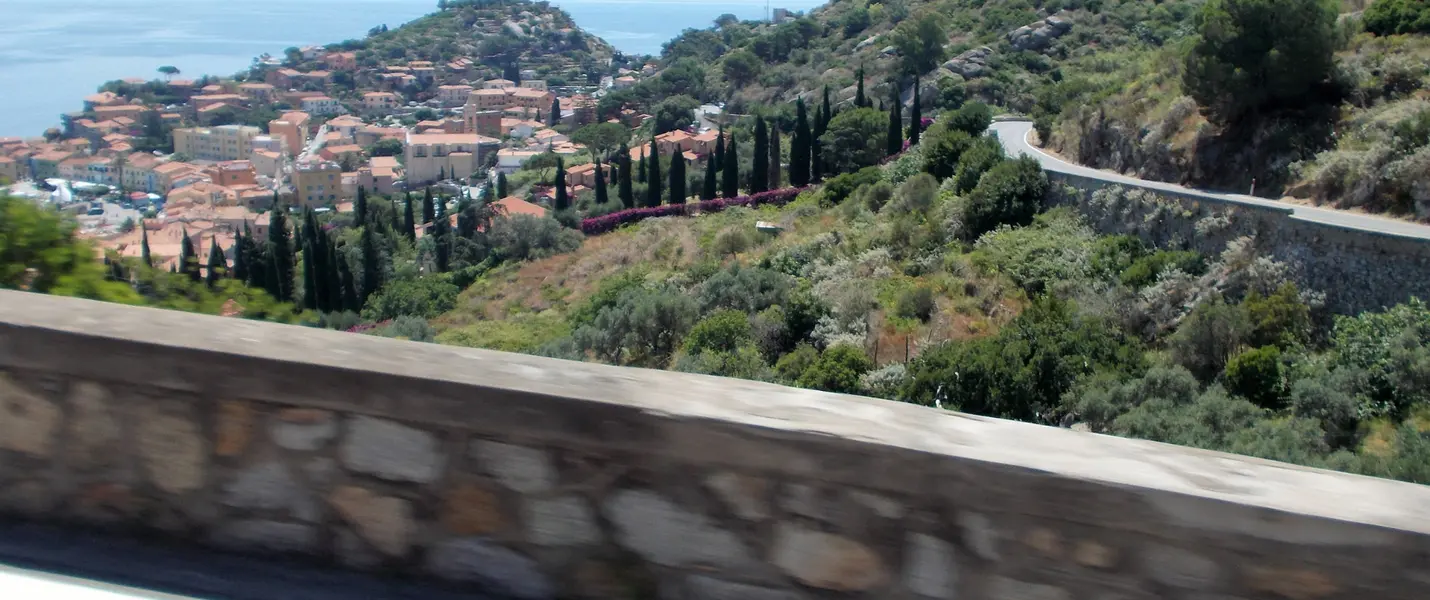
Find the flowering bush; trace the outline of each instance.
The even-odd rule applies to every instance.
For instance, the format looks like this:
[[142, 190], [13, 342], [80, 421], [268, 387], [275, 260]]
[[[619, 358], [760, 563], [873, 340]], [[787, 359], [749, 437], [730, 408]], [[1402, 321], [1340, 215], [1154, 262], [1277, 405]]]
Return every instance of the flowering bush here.
[[581, 231], [588, 236], [607, 232], [624, 225], [634, 223], [649, 218], [689, 214], [697, 212], [718, 212], [726, 208], [734, 206], [755, 207], [767, 204], [783, 205], [791, 201], [807, 188], [803, 187], [791, 187], [732, 198], [720, 198], [685, 204], [668, 204], [660, 206], [629, 209], [597, 217], [584, 219], [581, 224]]

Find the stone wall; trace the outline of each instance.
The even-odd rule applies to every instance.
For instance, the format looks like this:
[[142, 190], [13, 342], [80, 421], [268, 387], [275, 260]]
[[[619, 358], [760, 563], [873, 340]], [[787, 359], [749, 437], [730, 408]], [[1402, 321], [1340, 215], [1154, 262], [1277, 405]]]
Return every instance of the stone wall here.
[[1158, 247], [1195, 250], [1213, 258], [1225, 250], [1228, 242], [1243, 236], [1251, 239], [1259, 253], [1286, 263], [1299, 287], [1325, 293], [1327, 309], [1342, 315], [1385, 308], [1415, 298], [1430, 299], [1430, 240], [1335, 226], [1296, 218], [1289, 207], [1231, 202], [1209, 195], [1114, 184], [1078, 175], [1048, 171], [1049, 179], [1055, 184], [1048, 203], [1074, 207], [1102, 234], [1133, 234]]
[[653, 598], [729, 600], [870, 599], [1422, 599], [1430, 577], [1430, 489], [1170, 446], [951, 413], [912, 405], [696, 375], [622, 368], [0, 291], [0, 511], [12, 519], [41, 519], [382, 572], [453, 580], [516, 598]]

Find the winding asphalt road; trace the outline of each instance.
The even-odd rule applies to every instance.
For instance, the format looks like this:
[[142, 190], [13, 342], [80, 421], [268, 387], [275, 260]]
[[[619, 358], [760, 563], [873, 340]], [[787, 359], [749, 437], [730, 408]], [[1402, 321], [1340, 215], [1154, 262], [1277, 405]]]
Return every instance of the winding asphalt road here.
[[1404, 221], [1345, 211], [1292, 204], [1241, 194], [1231, 194], [1203, 191], [1167, 183], [1150, 181], [1069, 163], [1042, 151], [1027, 142], [1034, 126], [1030, 121], [1016, 120], [1005, 120], [993, 123], [990, 128], [1010, 156], [1026, 155], [1035, 158], [1047, 171], [1085, 177], [1118, 184], [1206, 199], [1213, 201], [1252, 206], [1283, 212], [1290, 218], [1327, 226], [1426, 241], [1430, 241], [1430, 226]]

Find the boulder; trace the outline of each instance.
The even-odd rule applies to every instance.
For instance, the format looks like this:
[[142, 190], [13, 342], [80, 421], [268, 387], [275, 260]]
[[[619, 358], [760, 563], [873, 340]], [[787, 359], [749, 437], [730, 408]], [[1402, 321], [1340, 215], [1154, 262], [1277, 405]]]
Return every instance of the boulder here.
[[994, 52], [989, 46], [982, 46], [964, 52], [946, 62], [942, 67], [953, 73], [960, 75], [966, 79], [984, 76], [988, 71], [988, 61]]
[[890, 56], [897, 55], [897, 50], [895, 46], [891, 45], [881, 48], [881, 54]]
[[855, 51], [861, 50], [872, 45], [876, 41], [877, 36], [870, 36], [857, 44], [854, 48]]
[[1047, 18], [1011, 31], [1007, 35], [1007, 40], [1017, 50], [1026, 50], [1041, 51], [1050, 47], [1053, 41], [1065, 34], [1071, 29], [1072, 23], [1063, 17], [1051, 16]]

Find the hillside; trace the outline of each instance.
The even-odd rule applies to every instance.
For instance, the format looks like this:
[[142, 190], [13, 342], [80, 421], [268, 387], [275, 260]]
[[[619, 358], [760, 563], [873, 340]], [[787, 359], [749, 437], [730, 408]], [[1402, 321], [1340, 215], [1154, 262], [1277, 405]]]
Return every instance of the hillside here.
[[1370, 2], [1350, 0], [1338, 4], [1342, 17], [1325, 39], [1335, 47], [1334, 65], [1316, 90], [1252, 119], [1229, 124], [1210, 121], [1184, 84], [1186, 57], [1195, 45], [1200, 1], [1074, 0], [1064, 2], [915, 0], [898, 3], [835, 2], [782, 24], [723, 21], [710, 29], [686, 32], [665, 46], [661, 64], [701, 83], [684, 90], [705, 100], [728, 99], [734, 112], [772, 110], [771, 105], [829, 88], [836, 102], [851, 102], [862, 66], [870, 98], [885, 101], [889, 78], [902, 72], [903, 102], [909, 102], [910, 73], [921, 74], [925, 111], [956, 107], [973, 98], [1003, 110], [1041, 117], [1047, 147], [1081, 163], [1151, 179], [1246, 192], [1255, 181], [1257, 195], [1279, 197], [1284, 194], [1345, 207], [1430, 218], [1430, 191], [1421, 183], [1430, 171], [1425, 144], [1425, 82], [1430, 44], [1423, 35], [1379, 35], [1366, 31], [1362, 14]]

